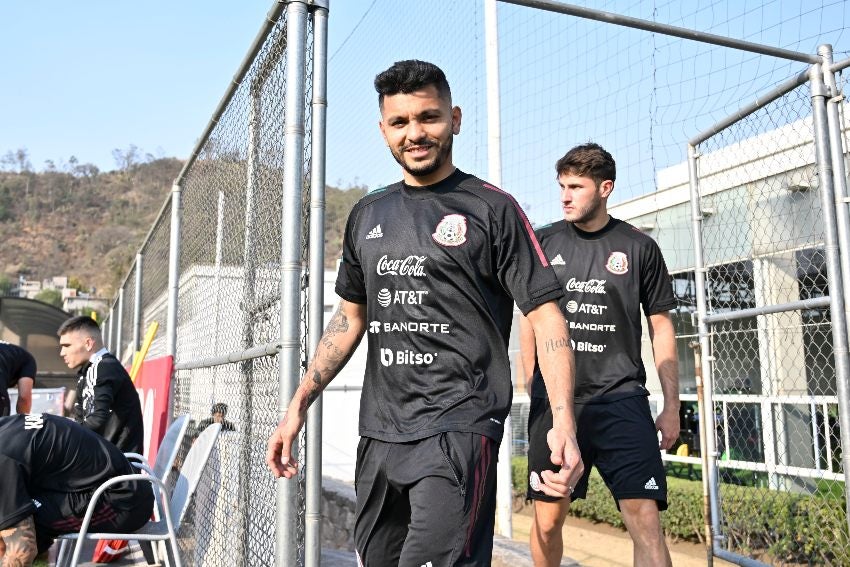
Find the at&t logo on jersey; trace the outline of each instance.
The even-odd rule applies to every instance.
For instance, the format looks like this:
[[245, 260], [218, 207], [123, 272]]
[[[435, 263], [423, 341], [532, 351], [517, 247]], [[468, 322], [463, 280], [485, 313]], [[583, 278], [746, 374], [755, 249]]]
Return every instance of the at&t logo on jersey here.
[[377, 266], [377, 275], [395, 275], [419, 277], [424, 277], [427, 275], [424, 269], [424, 264], [428, 256], [422, 256], [410, 255], [403, 259], [389, 259], [386, 254], [379, 259]]
[[577, 280], [573, 277], [565, 284], [565, 291], [572, 292], [599, 294], [606, 294], [605, 285], [607, 280], [591, 279], [584, 281]]
[[420, 305], [424, 303], [424, 298], [429, 292], [426, 290], [417, 291], [405, 290], [396, 290], [393, 292], [386, 288], [382, 288], [377, 295], [377, 300], [378, 304], [385, 308], [392, 304]]
[[606, 305], [602, 305], [579, 303], [573, 300], [571, 300], [566, 303], [566, 309], [569, 313], [573, 314], [578, 312], [595, 315], [603, 315], [608, 306]]
[[622, 252], [615, 251], [610, 254], [606, 263], [606, 269], [613, 274], [618, 275], [622, 275], [628, 272], [629, 263], [627, 255]]
[[432, 237], [439, 245], [454, 247], [458, 246], [466, 242], [467, 222], [465, 216], [458, 214], [451, 214], [443, 217], [436, 227]]
[[381, 364], [386, 367], [394, 365], [405, 365], [409, 366], [418, 365], [431, 365], [434, 361], [437, 354], [431, 353], [420, 353], [408, 350], [398, 350], [394, 351], [388, 348], [380, 348], [380, 356]]

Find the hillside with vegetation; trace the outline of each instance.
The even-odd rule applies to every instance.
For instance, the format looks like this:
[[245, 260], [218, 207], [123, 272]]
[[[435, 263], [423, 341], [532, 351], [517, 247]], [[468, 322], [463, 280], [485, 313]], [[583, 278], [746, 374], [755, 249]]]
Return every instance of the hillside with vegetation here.
[[[95, 288], [97, 296], [111, 297], [129, 268], [182, 166], [177, 158], [155, 157], [132, 146], [128, 149], [113, 151], [117, 169], [105, 172], [90, 164], [83, 164], [73, 157], [58, 164], [48, 160], [41, 171], [34, 171], [25, 150], [10, 151], [0, 158], [0, 289], [20, 275], [37, 280], [62, 275], [71, 276], [83, 291]], [[342, 189], [328, 186], [326, 198], [326, 255], [329, 267], [339, 258], [345, 221], [352, 206], [366, 191], [361, 187]]]

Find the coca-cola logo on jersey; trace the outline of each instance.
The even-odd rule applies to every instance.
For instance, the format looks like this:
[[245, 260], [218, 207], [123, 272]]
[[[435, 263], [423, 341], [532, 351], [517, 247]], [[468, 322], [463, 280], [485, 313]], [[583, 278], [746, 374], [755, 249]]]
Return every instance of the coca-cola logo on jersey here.
[[386, 254], [379, 259], [377, 266], [377, 275], [394, 275], [418, 277], [427, 277], [423, 266], [428, 256], [422, 256], [410, 255], [403, 259], [389, 259]]
[[592, 279], [585, 281], [580, 281], [572, 278], [565, 284], [565, 290], [568, 291], [583, 293], [602, 294], [606, 294], [605, 287], [606, 280]]

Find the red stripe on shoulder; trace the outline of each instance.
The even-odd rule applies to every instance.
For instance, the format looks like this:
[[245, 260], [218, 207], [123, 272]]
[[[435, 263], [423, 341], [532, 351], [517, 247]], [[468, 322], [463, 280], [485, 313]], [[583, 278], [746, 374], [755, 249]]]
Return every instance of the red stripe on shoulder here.
[[507, 196], [511, 201], [516, 209], [522, 221], [530, 239], [533, 244], [539, 258], [544, 268], [549, 266], [548, 258], [545, 255], [534, 233], [533, 228], [524, 212], [513, 196], [509, 193], [487, 183], [483, 183], [482, 185], [487, 188], [495, 191]]

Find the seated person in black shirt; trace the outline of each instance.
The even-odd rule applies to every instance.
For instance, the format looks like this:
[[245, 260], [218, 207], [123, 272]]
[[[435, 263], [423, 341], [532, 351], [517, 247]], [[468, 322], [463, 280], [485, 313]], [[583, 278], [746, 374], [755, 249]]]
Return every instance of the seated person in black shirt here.
[[57, 333], [60, 339], [60, 355], [69, 368], [79, 368], [79, 372], [73, 416], [77, 422], [101, 435], [124, 452], [144, 453], [144, 429], [139, 396], [127, 372], [119, 360], [104, 347], [100, 329], [94, 320], [86, 316], [78, 316], [67, 320], [60, 327]]
[[11, 410], [8, 388], [14, 386], [18, 387], [18, 393], [16, 409], [16, 413], [29, 413], [32, 403], [32, 390], [37, 368], [35, 359], [28, 351], [21, 347], [4, 341], [0, 341], [0, 417], [9, 415]]
[[221, 423], [221, 431], [235, 431], [235, 425], [230, 421], [225, 419], [228, 411], [228, 407], [226, 403], [214, 403], [211, 409], [211, 416], [201, 421], [198, 425], [197, 430], [197, 434], [199, 434], [207, 427], [213, 423]]
[[[118, 448], [93, 432], [66, 418], [47, 414], [18, 415], [0, 418], [0, 480], [0, 565], [31, 565], [36, 555], [48, 549], [57, 535], [78, 531], [93, 493], [102, 483], [111, 478], [136, 472]], [[128, 482], [114, 485], [100, 499], [90, 525], [92, 532], [132, 532], [143, 526], [151, 516], [154, 499], [150, 484], [145, 482]]]

